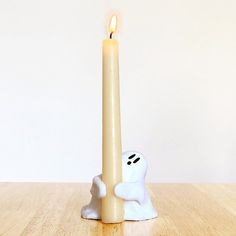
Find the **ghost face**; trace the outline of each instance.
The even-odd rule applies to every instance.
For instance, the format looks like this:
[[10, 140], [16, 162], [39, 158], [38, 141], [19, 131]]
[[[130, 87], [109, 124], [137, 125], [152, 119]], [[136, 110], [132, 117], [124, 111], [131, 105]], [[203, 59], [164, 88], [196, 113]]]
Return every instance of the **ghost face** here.
[[137, 182], [144, 181], [147, 169], [147, 163], [144, 157], [141, 153], [133, 151], [127, 151], [129, 152], [124, 152], [122, 156], [122, 164], [123, 178], [123, 182]]

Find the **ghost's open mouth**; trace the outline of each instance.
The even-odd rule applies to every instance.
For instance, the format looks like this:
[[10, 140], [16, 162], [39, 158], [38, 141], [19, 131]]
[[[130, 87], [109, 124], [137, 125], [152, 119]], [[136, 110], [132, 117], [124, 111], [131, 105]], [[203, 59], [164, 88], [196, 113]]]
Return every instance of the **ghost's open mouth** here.
[[[133, 163], [137, 163], [140, 159], [139, 157], [134, 160]], [[127, 162], [127, 165], [131, 165], [132, 163], [131, 161], [129, 161]], [[135, 156], [135, 154], [134, 155], [132, 155], [133, 157], [132, 158]], [[131, 159], [131, 158], [128, 158]], [[130, 156], [131, 157], [131, 156]]]

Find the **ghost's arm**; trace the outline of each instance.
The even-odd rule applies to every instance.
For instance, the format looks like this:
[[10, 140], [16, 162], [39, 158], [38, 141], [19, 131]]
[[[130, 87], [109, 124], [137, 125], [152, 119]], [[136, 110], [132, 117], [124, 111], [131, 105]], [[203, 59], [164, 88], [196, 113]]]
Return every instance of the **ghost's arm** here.
[[102, 180], [101, 179], [101, 175], [97, 175], [99, 176], [95, 176], [93, 179], [92, 187], [91, 187], [90, 191], [92, 195], [93, 196], [97, 198], [102, 198], [106, 196], [106, 187]]
[[145, 196], [145, 188], [144, 183], [140, 182], [124, 182], [116, 185], [114, 190], [116, 196], [121, 198], [125, 200], [138, 201], [141, 205], [144, 200]]

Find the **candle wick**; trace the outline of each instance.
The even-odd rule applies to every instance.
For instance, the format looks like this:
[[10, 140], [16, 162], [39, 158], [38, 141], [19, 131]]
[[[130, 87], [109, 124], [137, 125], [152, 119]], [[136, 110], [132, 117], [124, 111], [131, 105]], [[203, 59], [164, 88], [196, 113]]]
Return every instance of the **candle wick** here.
[[110, 34], [110, 39], [112, 39], [113, 33], [112, 31]]

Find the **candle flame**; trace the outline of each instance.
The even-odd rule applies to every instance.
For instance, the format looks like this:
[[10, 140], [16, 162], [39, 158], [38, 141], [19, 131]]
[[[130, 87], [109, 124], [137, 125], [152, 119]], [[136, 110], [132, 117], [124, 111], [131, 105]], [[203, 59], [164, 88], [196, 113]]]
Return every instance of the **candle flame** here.
[[116, 30], [117, 24], [117, 16], [115, 15], [113, 15], [110, 21], [110, 25], [109, 30], [112, 35]]

